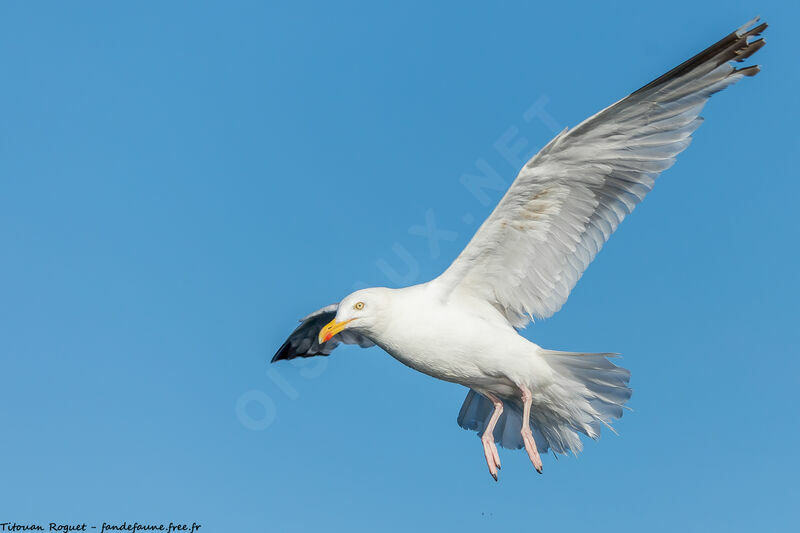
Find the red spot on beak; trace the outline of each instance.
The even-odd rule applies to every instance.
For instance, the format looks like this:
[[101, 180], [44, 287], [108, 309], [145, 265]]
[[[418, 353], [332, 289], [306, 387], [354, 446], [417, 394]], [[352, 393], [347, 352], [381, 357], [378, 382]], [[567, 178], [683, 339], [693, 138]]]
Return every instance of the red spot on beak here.
[[331, 339], [336, 335], [345, 329], [347, 325], [352, 320], [346, 320], [342, 322], [339, 322], [334, 318], [331, 322], [325, 325], [320, 331], [318, 338], [319, 342], [322, 343], [327, 342]]

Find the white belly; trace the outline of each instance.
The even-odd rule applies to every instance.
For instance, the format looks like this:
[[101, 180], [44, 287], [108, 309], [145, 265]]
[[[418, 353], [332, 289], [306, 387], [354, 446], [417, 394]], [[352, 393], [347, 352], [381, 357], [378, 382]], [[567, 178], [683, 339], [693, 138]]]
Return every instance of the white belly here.
[[523, 338], [509, 325], [464, 312], [456, 305], [440, 305], [397, 314], [380, 337], [374, 339], [379, 346], [405, 365], [436, 378], [461, 384], [471, 388], [492, 390], [499, 394], [516, 393], [516, 384], [523, 383], [530, 384], [532, 374], [548, 379], [551, 373], [549, 366], [538, 354], [538, 346]]

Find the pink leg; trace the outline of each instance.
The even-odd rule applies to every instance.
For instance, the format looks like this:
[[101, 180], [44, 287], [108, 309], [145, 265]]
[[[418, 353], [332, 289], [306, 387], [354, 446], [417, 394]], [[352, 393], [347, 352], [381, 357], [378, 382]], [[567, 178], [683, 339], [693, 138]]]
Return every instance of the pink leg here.
[[523, 407], [523, 420], [521, 432], [526, 450], [533, 465], [537, 472], [541, 474], [543, 466], [534, 438], [530, 429], [530, 414], [532, 399], [531, 391], [523, 386], [519, 386], [522, 393]]
[[503, 403], [495, 396], [490, 393], [483, 393], [494, 405], [494, 410], [490, 419], [481, 437], [481, 441], [483, 445], [486, 460], [491, 476], [497, 481], [498, 478], [497, 473], [501, 466], [498, 452], [494, 442], [493, 432], [497, 422], [503, 411]]

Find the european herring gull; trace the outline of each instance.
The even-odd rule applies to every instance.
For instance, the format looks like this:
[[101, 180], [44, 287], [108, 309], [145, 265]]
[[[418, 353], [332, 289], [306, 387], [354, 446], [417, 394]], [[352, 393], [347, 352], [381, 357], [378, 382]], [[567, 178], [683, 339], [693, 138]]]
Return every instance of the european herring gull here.
[[365, 347], [377, 345], [407, 366], [441, 380], [457, 383], [470, 388], [457, 419], [461, 427], [479, 432], [489, 472], [496, 481], [500, 462], [496, 444], [513, 449], [524, 447], [536, 471], [542, 472], [541, 454], [549, 449], [561, 455], [582, 450], [581, 434], [597, 440], [602, 426], [610, 427], [630, 397], [629, 372], [608, 360], [614, 354], [561, 352], [542, 348], [517, 333], [531, 320], [548, 318], [561, 308], [578, 279], [614, 230], [654, 186], [655, 180], [690, 143], [692, 133], [702, 123], [699, 113], [711, 95], [760, 70], [758, 66], [734, 67], [766, 44], [759, 36], [767, 26], [756, 18], [684, 63], [569, 130], [562, 131], [526, 163], [502, 199], [458, 257], [442, 275], [428, 282], [400, 289], [372, 288], [356, 291], [339, 302], [306, 316], [271, 361], [328, 354], [341, 342]]

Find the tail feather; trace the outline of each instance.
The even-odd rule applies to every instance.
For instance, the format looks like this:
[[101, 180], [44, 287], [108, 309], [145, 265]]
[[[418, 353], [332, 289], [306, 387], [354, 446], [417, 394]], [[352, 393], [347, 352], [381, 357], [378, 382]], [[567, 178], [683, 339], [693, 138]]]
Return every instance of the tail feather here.
[[[541, 350], [539, 353], [559, 376], [555, 383], [535, 396], [530, 423], [539, 454], [551, 449], [557, 454], [576, 453], [582, 450], [581, 433], [593, 439], [599, 438], [603, 425], [613, 431], [611, 423], [622, 416], [624, 405], [631, 396], [632, 392], [628, 385], [630, 374], [628, 370], [614, 365], [608, 358], [617, 355], [605, 353], [578, 353]], [[518, 399], [503, 398], [504, 410], [495, 428], [493, 435], [496, 443], [505, 448], [516, 449], [524, 447], [520, 432], [522, 424], [522, 406]], [[458, 423], [462, 428], [483, 433], [493, 411], [493, 405], [487, 398], [474, 390], [470, 390], [465, 399], [458, 417]]]

